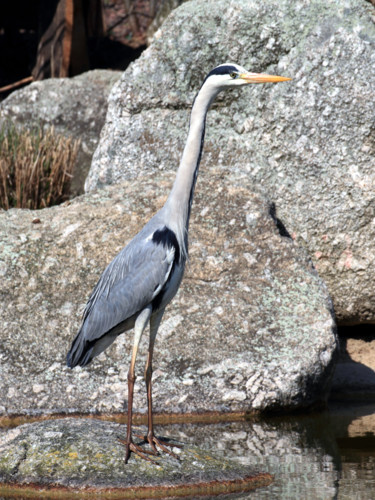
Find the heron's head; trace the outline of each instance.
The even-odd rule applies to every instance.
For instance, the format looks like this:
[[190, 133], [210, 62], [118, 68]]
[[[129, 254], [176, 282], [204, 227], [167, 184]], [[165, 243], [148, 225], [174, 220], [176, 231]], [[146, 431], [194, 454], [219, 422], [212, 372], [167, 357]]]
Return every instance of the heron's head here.
[[207, 76], [204, 83], [208, 83], [221, 90], [230, 87], [234, 87], [241, 86], [253, 83], [258, 83], [279, 82], [291, 80], [291, 78], [279, 76], [257, 73], [252, 73], [247, 71], [238, 65], [231, 63], [225, 63], [214, 68]]

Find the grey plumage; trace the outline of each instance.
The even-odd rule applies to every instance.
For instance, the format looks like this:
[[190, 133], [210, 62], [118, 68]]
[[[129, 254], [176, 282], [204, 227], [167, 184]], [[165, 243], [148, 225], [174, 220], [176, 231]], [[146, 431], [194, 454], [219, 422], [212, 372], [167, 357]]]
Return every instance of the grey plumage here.
[[[150, 461], [146, 454], [158, 455], [156, 445], [166, 452], [176, 457], [171, 451], [166, 448], [167, 444], [156, 437], [153, 432], [151, 382], [153, 349], [155, 339], [165, 308], [175, 295], [181, 283], [188, 251], [188, 228], [192, 202], [204, 140], [206, 115], [211, 103], [218, 93], [225, 89], [255, 83], [276, 82], [289, 80], [289, 78], [250, 73], [235, 64], [225, 64], [217, 67], [207, 75], [193, 103], [187, 140], [172, 189], [164, 206], [113, 260], [104, 271], [92, 293], [85, 308], [81, 327], [73, 342], [67, 357], [68, 366], [86, 365], [113, 342], [118, 335], [134, 327], [133, 349], [128, 376], [128, 420], [125, 463], [127, 462], [131, 451]], [[145, 327], [150, 324], [150, 336], [148, 356], [145, 373], [148, 403], [148, 433], [145, 439], [151, 447], [151, 452], [145, 450], [133, 442], [131, 431], [133, 395], [135, 376], [135, 363], [140, 339]]]
[[[185, 260], [181, 255], [177, 241], [173, 243], [168, 239], [155, 241], [155, 235], [168, 231], [160, 213], [147, 223], [144, 227], [114, 259], [107, 267], [101, 276], [91, 295], [85, 308], [81, 327], [73, 342], [72, 347], [67, 356], [67, 363], [70, 368], [78, 365], [85, 366], [91, 361], [93, 357], [101, 353], [120, 333], [133, 328], [137, 313], [141, 311], [149, 304], [155, 302], [155, 311], [165, 306], [163, 299], [164, 292], [163, 288], [171, 277], [171, 272], [178, 273], [182, 276]], [[106, 342], [105, 336], [110, 337]]]

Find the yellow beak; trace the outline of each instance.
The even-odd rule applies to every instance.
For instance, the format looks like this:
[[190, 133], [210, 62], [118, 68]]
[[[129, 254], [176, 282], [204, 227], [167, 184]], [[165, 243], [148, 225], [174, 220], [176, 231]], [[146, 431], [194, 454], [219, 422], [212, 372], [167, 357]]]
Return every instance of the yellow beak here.
[[243, 73], [239, 75], [239, 77], [244, 80], [248, 83], [260, 83], [277, 82], [288, 81], [292, 78], [279, 76], [265, 74], [249, 73]]

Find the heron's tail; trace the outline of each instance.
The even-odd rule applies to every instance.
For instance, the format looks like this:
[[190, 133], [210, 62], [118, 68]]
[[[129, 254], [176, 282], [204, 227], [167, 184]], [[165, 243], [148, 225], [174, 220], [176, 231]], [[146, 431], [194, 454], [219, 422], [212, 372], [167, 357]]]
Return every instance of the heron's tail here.
[[93, 355], [94, 342], [92, 342], [85, 340], [83, 335], [82, 330], [80, 330], [73, 341], [72, 345], [67, 355], [67, 367], [73, 368], [76, 366], [84, 366], [90, 363], [94, 356]]

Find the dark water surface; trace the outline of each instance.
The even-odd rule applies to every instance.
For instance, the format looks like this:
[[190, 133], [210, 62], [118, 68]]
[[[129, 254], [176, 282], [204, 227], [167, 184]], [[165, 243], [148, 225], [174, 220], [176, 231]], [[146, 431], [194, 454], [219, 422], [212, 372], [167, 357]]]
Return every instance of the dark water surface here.
[[262, 471], [271, 473], [274, 477], [274, 483], [270, 486], [242, 496], [232, 496], [228, 498], [275, 499], [314, 499], [375, 500], [375, 404], [334, 403], [326, 411], [304, 415], [268, 418], [253, 422], [242, 422], [219, 424], [196, 424], [174, 425], [159, 427], [160, 434], [170, 435], [220, 453]]

